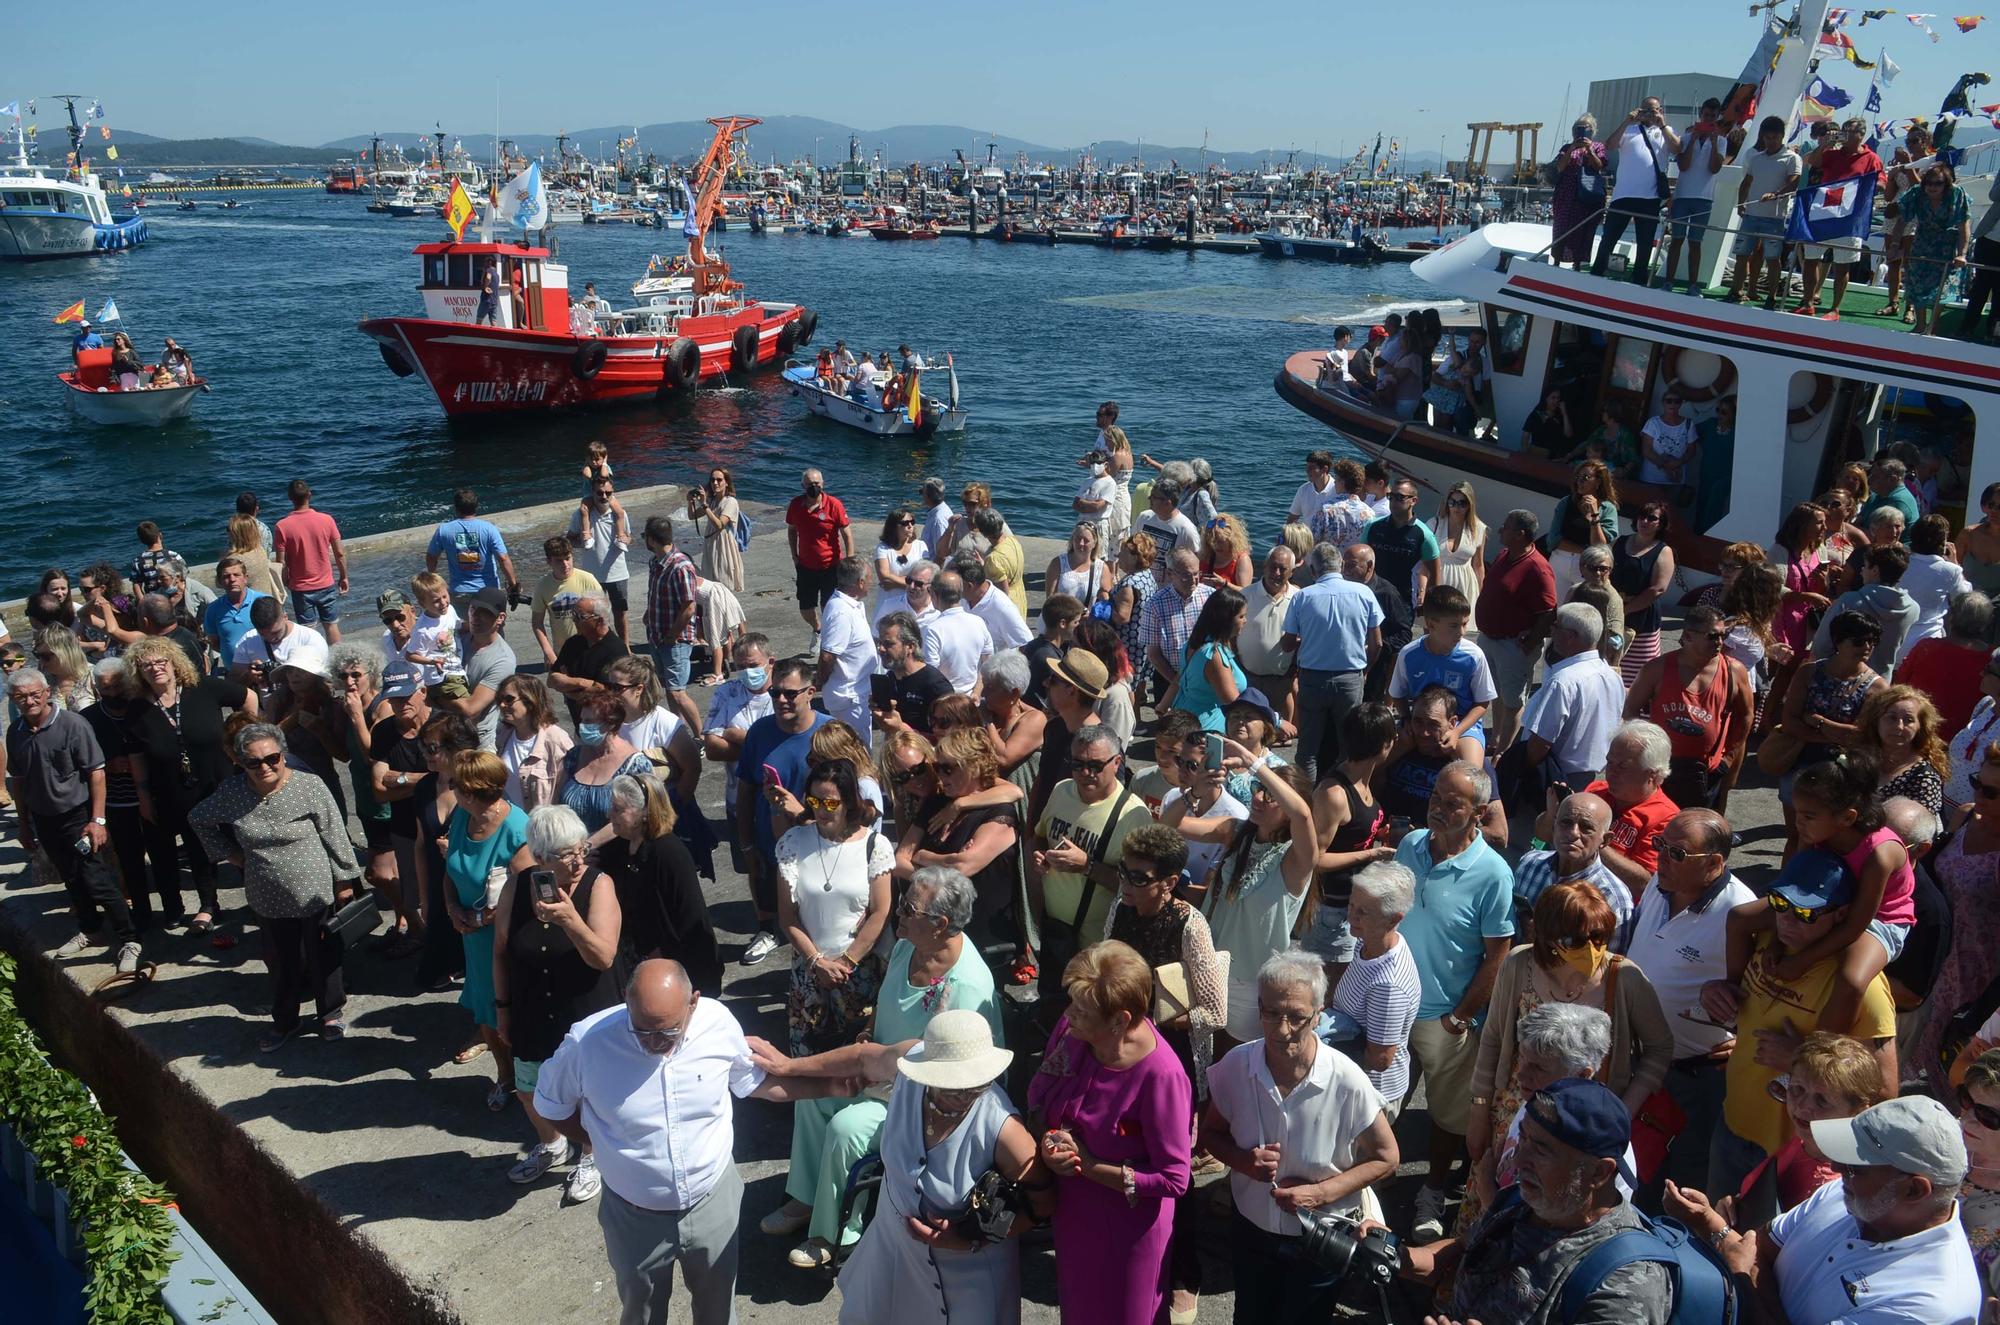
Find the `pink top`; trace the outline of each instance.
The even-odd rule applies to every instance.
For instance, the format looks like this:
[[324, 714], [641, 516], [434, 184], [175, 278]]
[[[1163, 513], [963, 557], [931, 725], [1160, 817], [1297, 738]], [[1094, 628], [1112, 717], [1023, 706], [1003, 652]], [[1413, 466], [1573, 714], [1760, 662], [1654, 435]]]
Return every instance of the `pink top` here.
[[[1801, 599], [1788, 599], [1781, 604], [1772, 624], [1773, 635], [1796, 652], [1803, 652], [1810, 640], [1807, 618], [1813, 606]], [[1785, 586], [1789, 593], [1816, 592], [1811, 582], [1823, 559], [1816, 550], [1803, 556], [1792, 558], [1786, 567]]]
[[275, 549], [284, 566], [287, 588], [299, 591], [312, 591], [331, 587], [335, 582], [332, 569], [331, 544], [341, 537], [333, 517], [320, 511], [308, 508], [295, 511], [278, 521], [273, 532]]
[[[1908, 927], [1915, 922], [1914, 895], [1914, 875], [1906, 854], [1904, 864], [1891, 875], [1886, 884], [1882, 901], [1875, 918], [1886, 924]], [[1886, 841], [1902, 844], [1892, 828], [1884, 826], [1865, 836], [1855, 849], [1845, 854], [1844, 859], [1849, 868], [1859, 877], [1867, 859], [1880, 844]]]

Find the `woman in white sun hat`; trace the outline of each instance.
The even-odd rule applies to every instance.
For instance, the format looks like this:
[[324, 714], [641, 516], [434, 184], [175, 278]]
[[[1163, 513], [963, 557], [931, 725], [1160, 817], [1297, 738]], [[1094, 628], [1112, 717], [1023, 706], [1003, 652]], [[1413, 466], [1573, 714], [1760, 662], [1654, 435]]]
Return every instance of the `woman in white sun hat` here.
[[[1016, 1324], [1020, 1319], [1020, 1256], [1017, 1236], [1049, 1209], [1050, 1179], [1039, 1163], [1034, 1141], [998, 1081], [1013, 1059], [1012, 1050], [995, 1046], [987, 1019], [975, 1010], [948, 1010], [931, 1017], [922, 1040], [895, 1064], [898, 1074], [880, 1139], [884, 1171], [876, 1213], [840, 1276], [842, 1325]], [[1004, 1232], [997, 1221], [976, 1219], [968, 1212], [974, 1187], [990, 1188], [993, 1174], [1018, 1187], [1019, 1212]]]

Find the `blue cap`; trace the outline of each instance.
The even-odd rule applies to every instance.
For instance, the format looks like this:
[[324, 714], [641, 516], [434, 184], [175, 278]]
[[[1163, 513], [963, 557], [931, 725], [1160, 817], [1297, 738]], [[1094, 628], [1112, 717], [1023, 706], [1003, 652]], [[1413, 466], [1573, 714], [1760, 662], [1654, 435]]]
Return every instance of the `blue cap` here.
[[420, 687], [420, 670], [406, 661], [398, 660], [385, 667], [382, 678], [381, 698], [391, 700], [407, 697], [417, 692]]
[[1637, 1183], [1623, 1159], [1631, 1143], [1631, 1116], [1619, 1095], [1596, 1081], [1580, 1078], [1559, 1079], [1532, 1096], [1527, 1106], [1526, 1115], [1562, 1143], [1590, 1157], [1618, 1160], [1620, 1172], [1630, 1182]]
[[1823, 848], [1810, 848], [1799, 851], [1784, 867], [1770, 891], [1782, 895], [1787, 901], [1810, 910], [1839, 906], [1851, 901], [1856, 891], [1856, 877], [1840, 856]]

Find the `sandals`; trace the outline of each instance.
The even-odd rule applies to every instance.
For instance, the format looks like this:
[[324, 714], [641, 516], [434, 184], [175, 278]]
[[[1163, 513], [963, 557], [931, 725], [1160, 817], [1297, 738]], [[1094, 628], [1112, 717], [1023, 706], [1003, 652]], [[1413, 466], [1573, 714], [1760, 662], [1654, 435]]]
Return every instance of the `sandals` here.
[[215, 921], [213, 916], [206, 911], [200, 911], [186, 922], [191, 933], [209, 933], [215, 928]]
[[1899, 319], [1902, 315], [1902, 310], [1898, 303], [1892, 300], [1887, 303], [1878, 311], [1877, 316], [1886, 319]]
[[497, 1113], [504, 1111], [510, 1102], [512, 1094], [504, 1084], [495, 1081], [487, 1094], [485, 1102], [487, 1110]]
[[456, 1053], [452, 1059], [452, 1063], [460, 1065], [469, 1064], [488, 1051], [488, 1046], [483, 1039], [469, 1044]]
[[1818, 317], [1818, 305], [1814, 303], [1801, 303], [1790, 309], [1790, 313], [1802, 315]]

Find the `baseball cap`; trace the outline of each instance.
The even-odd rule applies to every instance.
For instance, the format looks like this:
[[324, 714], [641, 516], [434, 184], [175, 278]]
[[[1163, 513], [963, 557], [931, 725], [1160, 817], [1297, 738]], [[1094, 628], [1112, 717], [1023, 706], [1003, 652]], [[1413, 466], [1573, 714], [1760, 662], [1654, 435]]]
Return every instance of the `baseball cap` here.
[[508, 598], [505, 591], [496, 586], [486, 586], [478, 590], [471, 596], [470, 605], [486, 609], [496, 615], [504, 615], [508, 608]]
[[1388, 335], [1386, 327], [1379, 325], [1375, 325], [1370, 328], [1368, 334], [1368, 340], [1386, 339]]
[[1598, 1082], [1580, 1078], [1566, 1078], [1555, 1081], [1531, 1097], [1526, 1114], [1558, 1141], [1588, 1156], [1618, 1161], [1620, 1174], [1636, 1186], [1636, 1180], [1623, 1159], [1631, 1141], [1631, 1117], [1620, 1096]]
[[407, 596], [398, 589], [388, 589], [379, 594], [376, 603], [377, 616], [405, 612], [410, 606]]
[[1839, 856], [1823, 848], [1809, 848], [1799, 852], [1783, 868], [1771, 891], [1782, 895], [1785, 900], [1810, 911], [1842, 905], [1853, 899], [1856, 887], [1854, 874]]
[[1225, 715], [1229, 709], [1242, 705], [1248, 706], [1257, 710], [1275, 734], [1279, 725], [1279, 716], [1274, 706], [1261, 690], [1255, 687], [1248, 687], [1241, 691], [1235, 700], [1224, 706]]
[[418, 669], [406, 661], [399, 661], [388, 664], [383, 671], [381, 698], [392, 700], [408, 697], [418, 691], [420, 675]]
[[1943, 1104], [1928, 1096], [1909, 1095], [1886, 1100], [1851, 1118], [1818, 1120], [1812, 1123], [1812, 1138], [1830, 1162], [1841, 1165], [1894, 1167], [1902, 1172], [1929, 1178], [1935, 1185], [1956, 1186], [1967, 1176], [1968, 1161], [1959, 1122]]

